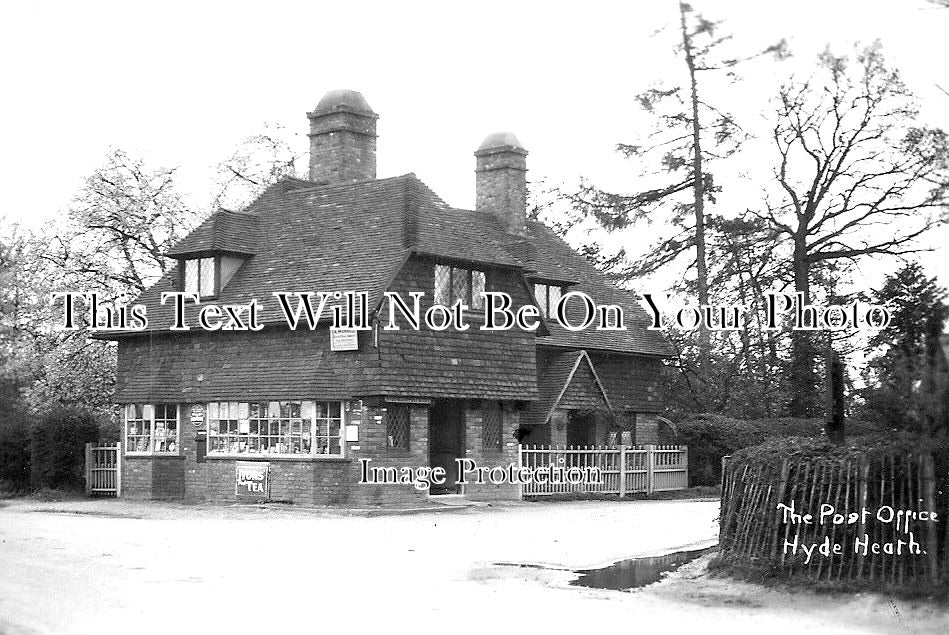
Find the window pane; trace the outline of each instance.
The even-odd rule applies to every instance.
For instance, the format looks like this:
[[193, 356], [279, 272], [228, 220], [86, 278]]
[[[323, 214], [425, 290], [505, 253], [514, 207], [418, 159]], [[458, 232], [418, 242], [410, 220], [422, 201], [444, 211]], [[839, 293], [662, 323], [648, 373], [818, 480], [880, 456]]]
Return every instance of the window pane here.
[[389, 404], [386, 413], [386, 430], [387, 436], [386, 443], [387, 447], [393, 448], [408, 449], [409, 445], [410, 413], [409, 406], [401, 404]]
[[498, 402], [486, 402], [483, 407], [482, 414], [482, 447], [484, 451], [491, 451], [496, 452], [503, 449], [503, 439], [502, 435], [503, 425], [503, 412]]
[[200, 294], [203, 296], [209, 296], [214, 295], [214, 289], [215, 271], [213, 258], [202, 258], [200, 268]]
[[198, 261], [194, 259], [185, 261], [185, 292], [190, 293], [198, 293]]
[[484, 299], [481, 294], [485, 291], [485, 273], [481, 271], [472, 271], [472, 301], [471, 306], [478, 309], [482, 308], [484, 304]]
[[450, 267], [443, 265], [435, 265], [435, 287], [434, 304], [450, 305]]
[[547, 285], [539, 284], [534, 284], [534, 290], [535, 298], [538, 305], [543, 316], [547, 317], [548, 313], [547, 306]]
[[561, 287], [555, 286], [549, 286], [549, 302], [548, 313], [552, 316], [556, 316], [556, 307], [561, 298], [562, 292]]
[[470, 271], [464, 269], [452, 268], [452, 293], [451, 302], [453, 305], [456, 301], [461, 300], [470, 305]]

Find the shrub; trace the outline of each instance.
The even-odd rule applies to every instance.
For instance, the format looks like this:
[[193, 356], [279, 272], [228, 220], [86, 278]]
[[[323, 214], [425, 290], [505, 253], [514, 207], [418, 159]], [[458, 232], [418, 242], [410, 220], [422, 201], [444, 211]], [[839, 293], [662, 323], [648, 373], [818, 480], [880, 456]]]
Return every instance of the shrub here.
[[15, 410], [4, 413], [0, 421], [0, 491], [15, 492], [26, 490], [29, 486], [30, 478], [29, 428], [28, 421], [24, 413]]
[[53, 488], [78, 488], [83, 486], [84, 458], [84, 443], [99, 441], [99, 426], [94, 415], [88, 411], [82, 409], [65, 407], [57, 407], [40, 416], [30, 428], [31, 483], [34, 488], [44, 487]]
[[[721, 478], [721, 458], [743, 448], [760, 444], [772, 439], [788, 437], [822, 438], [824, 423], [822, 419], [777, 418], [745, 420], [731, 418], [719, 415], [706, 414], [694, 416], [676, 424], [676, 431], [664, 430], [660, 442], [688, 445], [689, 451], [689, 464], [690, 486], [717, 485]], [[875, 430], [873, 424], [856, 421], [847, 421], [847, 437], [859, 438]]]

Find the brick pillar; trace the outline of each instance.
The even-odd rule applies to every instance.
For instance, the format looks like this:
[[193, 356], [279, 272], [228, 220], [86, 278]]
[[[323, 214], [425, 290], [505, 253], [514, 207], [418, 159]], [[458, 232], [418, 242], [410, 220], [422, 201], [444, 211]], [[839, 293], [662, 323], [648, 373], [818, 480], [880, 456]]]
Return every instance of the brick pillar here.
[[321, 100], [314, 111], [307, 114], [310, 121], [310, 147], [309, 180], [322, 184], [337, 184], [376, 179], [376, 122], [378, 118], [360, 93], [348, 90], [335, 90], [327, 93]]
[[[501, 429], [501, 449], [485, 449], [483, 445], [483, 434], [485, 401], [479, 405], [466, 407], [465, 413], [466, 443], [465, 454], [467, 458], [474, 460], [479, 467], [493, 468], [497, 467], [506, 468], [512, 464], [517, 468], [518, 460], [518, 444], [513, 434], [520, 424], [519, 414], [512, 405], [504, 403], [501, 409], [502, 422]], [[489, 482], [483, 484], [469, 483], [465, 488], [465, 497], [471, 500], [518, 500], [520, 490], [516, 484], [507, 482], [497, 485]]]
[[508, 233], [522, 233], [524, 229], [527, 202], [526, 157], [528, 153], [511, 132], [490, 134], [475, 153], [476, 161], [476, 209], [493, 215], [499, 219]]

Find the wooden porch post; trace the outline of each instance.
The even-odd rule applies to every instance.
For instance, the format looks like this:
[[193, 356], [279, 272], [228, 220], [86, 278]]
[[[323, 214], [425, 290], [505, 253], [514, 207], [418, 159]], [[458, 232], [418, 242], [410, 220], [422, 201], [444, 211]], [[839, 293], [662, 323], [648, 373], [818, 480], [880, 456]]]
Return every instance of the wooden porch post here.
[[646, 452], [647, 482], [647, 496], [650, 496], [653, 492], [654, 487], [655, 451], [655, 444], [648, 444], [645, 446]]
[[92, 488], [92, 467], [91, 463], [92, 457], [92, 443], [85, 443], [84, 451], [85, 463], [85, 492], [87, 496], [91, 494]]
[[682, 461], [683, 459], [685, 470], [685, 479], [684, 487], [687, 488], [690, 486], [689, 475], [688, 449], [688, 446], [680, 446], [683, 450]]
[[117, 498], [121, 497], [122, 489], [122, 464], [123, 460], [122, 455], [122, 450], [123, 450], [121, 441], [116, 443], [116, 482], [115, 480], [116, 494]]

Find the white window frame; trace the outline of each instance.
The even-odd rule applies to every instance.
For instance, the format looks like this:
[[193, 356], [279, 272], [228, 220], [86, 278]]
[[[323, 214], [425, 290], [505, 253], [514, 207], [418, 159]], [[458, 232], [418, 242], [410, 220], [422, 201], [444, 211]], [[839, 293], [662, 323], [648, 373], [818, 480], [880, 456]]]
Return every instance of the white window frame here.
[[[123, 450], [125, 455], [140, 456], [179, 456], [181, 445], [181, 405], [165, 403], [136, 403], [122, 405], [123, 411]], [[155, 414], [157, 405], [169, 406], [173, 405], [175, 409], [175, 450], [155, 451]], [[141, 406], [143, 410], [143, 418], [133, 420], [148, 422], [148, 431], [149, 441], [147, 450], [129, 450], [129, 406]], [[151, 417], [144, 417], [146, 408], [151, 410]], [[131, 436], [144, 436], [139, 434]]]
[[[306, 460], [313, 459], [342, 459], [348, 457], [348, 445], [345, 438], [347, 418], [345, 407], [345, 400], [297, 399], [285, 399], [281, 400], [254, 400], [250, 402], [207, 402], [203, 404], [207, 418], [207, 438], [208, 442], [207, 457], [216, 457], [249, 459], [258, 458], [263, 459], [272, 458]], [[274, 401], [278, 402], [300, 402], [302, 411], [302, 402], [314, 402], [313, 412], [309, 419], [310, 423], [310, 453], [250, 452], [230, 452], [213, 449], [213, 439], [231, 435], [218, 433], [212, 433], [210, 411], [210, 403], [228, 403], [247, 404], [249, 409], [249, 403], [269, 403]], [[326, 430], [329, 435], [329, 423], [334, 417], [317, 417], [315, 403], [338, 404], [340, 409], [338, 441], [339, 445], [339, 454], [318, 453], [316, 439], [325, 435], [317, 434], [321, 429], [318, 422], [327, 422]], [[334, 439], [330, 435], [327, 439]]]

